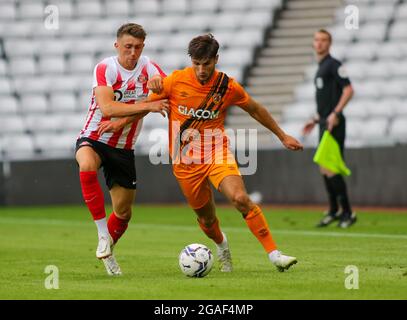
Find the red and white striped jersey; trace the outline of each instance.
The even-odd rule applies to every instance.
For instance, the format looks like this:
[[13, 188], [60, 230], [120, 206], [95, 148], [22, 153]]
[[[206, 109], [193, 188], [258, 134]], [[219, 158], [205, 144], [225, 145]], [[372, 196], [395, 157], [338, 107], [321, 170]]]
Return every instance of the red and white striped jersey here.
[[108, 120], [114, 120], [115, 118], [104, 117], [96, 101], [95, 94], [95, 88], [98, 86], [109, 86], [113, 88], [115, 96], [115, 101], [119, 101], [125, 103], [130, 104], [136, 101], [147, 97], [148, 93], [147, 84], [148, 79], [157, 74], [165, 75], [159, 66], [153, 62], [146, 56], [140, 56], [136, 66], [133, 70], [128, 70], [124, 68], [119, 64], [117, 55], [105, 59], [96, 65], [94, 70], [92, 96], [91, 102], [83, 129], [80, 132], [79, 138], [86, 137], [100, 142], [116, 148], [132, 150], [142, 126], [142, 119], [127, 125], [122, 129], [115, 133], [105, 133], [101, 135], [97, 134], [98, 125], [101, 121]]

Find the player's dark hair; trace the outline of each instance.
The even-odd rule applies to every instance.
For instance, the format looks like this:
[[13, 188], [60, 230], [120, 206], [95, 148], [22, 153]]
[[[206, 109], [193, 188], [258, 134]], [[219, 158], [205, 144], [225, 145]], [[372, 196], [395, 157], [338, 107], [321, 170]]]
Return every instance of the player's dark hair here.
[[212, 34], [207, 34], [205, 35], [197, 36], [190, 41], [188, 48], [188, 54], [191, 58], [200, 60], [203, 59], [211, 59], [216, 57], [218, 53], [219, 48], [219, 44]]
[[119, 38], [126, 34], [130, 35], [136, 38], [145, 40], [146, 36], [146, 33], [142, 26], [134, 23], [129, 23], [122, 25], [117, 31], [117, 38]]
[[327, 35], [329, 39], [329, 40], [332, 44], [332, 36], [330, 32], [329, 32], [325, 29], [320, 29], [316, 32], [318, 33], [322, 33]]

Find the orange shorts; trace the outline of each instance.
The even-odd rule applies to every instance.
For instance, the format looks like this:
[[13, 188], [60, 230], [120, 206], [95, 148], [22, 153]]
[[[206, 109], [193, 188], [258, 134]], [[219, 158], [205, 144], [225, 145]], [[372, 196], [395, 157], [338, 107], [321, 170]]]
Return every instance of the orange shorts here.
[[242, 176], [235, 160], [231, 161], [227, 163], [214, 164], [173, 164], [173, 172], [190, 206], [194, 209], [199, 209], [206, 205], [213, 195], [210, 187], [209, 182], [218, 190], [220, 184], [225, 177], [230, 176]]

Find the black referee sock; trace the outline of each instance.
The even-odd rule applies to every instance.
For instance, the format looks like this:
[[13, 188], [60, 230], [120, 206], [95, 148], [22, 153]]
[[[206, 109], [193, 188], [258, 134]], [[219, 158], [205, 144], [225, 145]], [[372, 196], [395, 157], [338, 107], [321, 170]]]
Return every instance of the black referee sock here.
[[337, 194], [339, 202], [343, 210], [343, 214], [349, 215], [353, 212], [352, 211], [349, 201], [347, 191], [347, 187], [345, 181], [342, 176], [343, 175], [336, 175], [330, 178], [329, 179], [331, 184], [334, 189], [336, 194]]
[[338, 207], [337, 196], [334, 188], [329, 178], [325, 175], [323, 175], [324, 182], [326, 190], [327, 190], [329, 201], [329, 214], [331, 214], [331, 215], [337, 212], [338, 211]]

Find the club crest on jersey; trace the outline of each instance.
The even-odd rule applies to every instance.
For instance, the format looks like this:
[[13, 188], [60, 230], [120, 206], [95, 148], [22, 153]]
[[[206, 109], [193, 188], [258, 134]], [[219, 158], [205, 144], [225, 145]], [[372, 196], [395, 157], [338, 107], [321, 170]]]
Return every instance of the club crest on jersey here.
[[215, 104], [219, 104], [222, 98], [221, 94], [218, 93], [218, 94], [213, 95], [212, 97], [213, 101]]
[[114, 90], [115, 100], [116, 101], [121, 101], [123, 97], [123, 93], [119, 90]]
[[137, 80], [139, 82], [143, 84], [147, 82], [147, 80], [148, 80], [146, 76], [142, 74], [140, 74]]
[[189, 108], [185, 106], [179, 105], [178, 107], [178, 111], [182, 114], [193, 118], [201, 120], [201, 119], [205, 120], [209, 120], [218, 118], [219, 114], [219, 110], [215, 111], [213, 111], [202, 109], [197, 109]]

